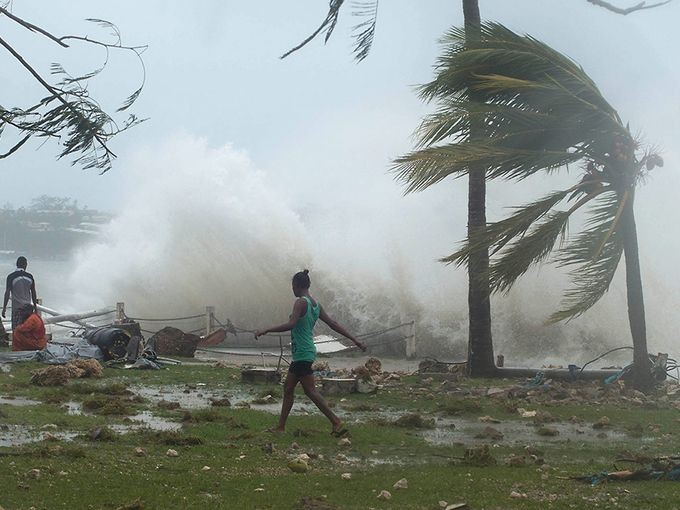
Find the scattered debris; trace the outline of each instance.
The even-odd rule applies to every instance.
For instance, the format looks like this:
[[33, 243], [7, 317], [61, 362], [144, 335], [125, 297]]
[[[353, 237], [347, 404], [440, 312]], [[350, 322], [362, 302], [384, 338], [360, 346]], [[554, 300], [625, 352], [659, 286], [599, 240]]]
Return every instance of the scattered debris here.
[[322, 389], [322, 393], [328, 396], [341, 395], [345, 395], [356, 392], [357, 388], [357, 379], [353, 378], [339, 378], [335, 377], [331, 378], [326, 377], [321, 380]]
[[103, 374], [103, 368], [99, 361], [95, 359], [90, 359], [76, 358], [65, 365], [69, 370], [71, 378], [101, 378]]
[[535, 418], [537, 415], [537, 411], [533, 410], [534, 411], [528, 411], [523, 408], [517, 408], [517, 413], [523, 418]]
[[316, 497], [312, 497], [304, 496], [297, 502], [296, 510], [338, 510], [338, 507], [327, 502], [325, 496]]
[[394, 421], [394, 425], [405, 428], [425, 429], [434, 428], [435, 424], [434, 418], [425, 418], [421, 415], [417, 413], [410, 413], [403, 415]]
[[371, 376], [376, 376], [382, 374], [382, 364], [380, 360], [374, 357], [370, 357], [364, 364], [365, 367], [368, 371]]
[[296, 473], [306, 473], [309, 469], [308, 463], [304, 460], [298, 457], [298, 458], [293, 459], [288, 462], [288, 468], [292, 471]]
[[147, 345], [155, 351], [158, 355], [169, 356], [194, 357], [196, 348], [201, 340], [199, 336], [189, 333], [185, 333], [179, 329], [169, 326], [162, 329], [148, 339]]
[[123, 505], [116, 508], [116, 510], [143, 510], [144, 508], [144, 504], [140, 497], [131, 502]]
[[618, 462], [628, 462], [636, 464], [647, 464], [647, 466], [639, 469], [629, 469], [610, 472], [602, 472], [589, 475], [575, 477], [571, 477], [571, 479], [596, 485], [602, 482], [611, 481], [680, 481], [680, 457], [676, 456], [655, 458], [639, 457], [634, 456], [633, 458], [618, 459]]
[[32, 373], [30, 381], [33, 384], [40, 386], [62, 386], [67, 384], [70, 378], [70, 370], [65, 366], [61, 366], [57, 365], [35, 370]]
[[158, 408], [170, 410], [179, 409], [181, 406], [179, 402], [176, 402], [164, 400], [161, 400], [156, 404]]
[[517, 499], [525, 499], [527, 498], [527, 494], [525, 493], [521, 493], [517, 491], [512, 491], [509, 496], [510, 498]]
[[328, 361], [322, 360], [316, 360], [312, 365], [312, 370], [315, 372], [322, 372], [327, 373], [331, 371], [330, 368]]
[[482, 431], [475, 435], [475, 438], [480, 439], [502, 440], [504, 438], [504, 434], [498, 430], [493, 427], [487, 426]]
[[463, 462], [468, 465], [475, 466], [482, 466], [480, 467], [496, 465], [497, 461], [492, 455], [488, 444], [477, 447], [467, 448], [464, 453]]
[[171, 457], [178, 457], [179, 455], [179, 454], [176, 450], [172, 449], [168, 449], [166, 453], [166, 456]]
[[358, 379], [356, 383], [355, 389], [357, 393], [362, 394], [372, 394], [377, 392], [379, 388], [379, 385], [369, 380], [364, 380]]
[[99, 427], [92, 429], [89, 433], [89, 438], [93, 441], [113, 441], [117, 438], [118, 434], [114, 431], [108, 427]]
[[607, 416], [603, 416], [599, 419], [593, 425], [593, 429], [597, 429], [595, 430], [606, 428], [610, 426], [610, 420]]
[[501, 420], [499, 420], [490, 416], [482, 416], [478, 418], [479, 421], [483, 423], [492, 423], [497, 424], [501, 423]]
[[512, 454], [507, 458], [505, 460], [505, 464], [512, 467], [522, 467], [526, 465], [527, 461], [526, 457], [522, 456], [517, 456], [513, 454]]
[[221, 398], [211, 398], [209, 399], [211, 406], [216, 407], [230, 407], [231, 403], [229, 399], [225, 397]]
[[98, 378], [102, 376], [103, 370], [101, 365], [96, 359], [75, 359], [63, 365], [56, 365], [34, 370], [30, 382], [39, 386], [61, 386], [66, 385], [71, 378], [83, 378], [94, 377]]
[[388, 491], [387, 490], [383, 490], [378, 494], [377, 499], [385, 501], [389, 500], [392, 498], [392, 494]]
[[406, 478], [402, 478], [393, 484], [393, 488], [397, 490], [407, 489], [408, 487], [408, 482]]
[[281, 379], [281, 373], [274, 368], [264, 368], [246, 367], [241, 370], [241, 379], [243, 383], [250, 384], [278, 384]]
[[351, 447], [352, 444], [350, 439], [346, 437], [344, 437], [339, 440], [337, 444], [341, 447]]
[[559, 435], [559, 431], [556, 428], [552, 427], [541, 427], [536, 430], [538, 435], [548, 437], [553, 437]]
[[352, 474], [350, 473], [342, 473], [341, 475], [341, 479], [347, 481], [352, 479]]

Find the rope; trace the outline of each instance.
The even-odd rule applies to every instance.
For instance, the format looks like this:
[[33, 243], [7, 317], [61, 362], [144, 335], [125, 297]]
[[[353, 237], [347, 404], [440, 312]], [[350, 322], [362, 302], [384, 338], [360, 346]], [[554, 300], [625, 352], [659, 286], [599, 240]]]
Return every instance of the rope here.
[[127, 317], [128, 319], [140, 322], [169, 322], [185, 320], [207, 317], [205, 313], [196, 315], [183, 317], [177, 317], [161, 319], [157, 318], [147, 318], [131, 317]]
[[[399, 329], [405, 326], [410, 326], [414, 324], [414, 320], [410, 322], [404, 323], [395, 326], [358, 335], [356, 334], [357, 338], [361, 338], [365, 339], [380, 335], [385, 333]], [[238, 333], [255, 333], [255, 330], [246, 329], [232, 324]], [[261, 336], [268, 337], [273, 337], [275, 338], [283, 335], [289, 332], [283, 332], [279, 334], [275, 333], [270, 333]], [[224, 328], [227, 328], [223, 323], [213, 316], [218, 324]], [[324, 341], [327, 342], [336, 341], [334, 340]], [[323, 341], [316, 343], [325, 343]], [[227, 321], [229, 324], [230, 322], [228, 319]]]
[[584, 371], [585, 367], [601, 359], [607, 355], [614, 352], [622, 350], [631, 350], [634, 348], [630, 346], [622, 346], [624, 347], [620, 347], [612, 349], [599, 356], [594, 359], [589, 361], [581, 367], [580, 372], [581, 373]]
[[225, 355], [238, 356], [244, 356], [259, 357], [263, 356], [280, 358], [280, 354], [277, 354], [269, 352], [261, 352], [257, 353], [249, 352], [251, 353], [243, 352], [238, 352], [218, 350], [199, 347], [198, 346], [197, 351], [208, 352]]
[[428, 361], [432, 361], [438, 364], [447, 365], [454, 365], [452, 366], [459, 365], [463, 365], [467, 364], [467, 361], [449, 362], [443, 362], [433, 357], [426, 357], [422, 359]]

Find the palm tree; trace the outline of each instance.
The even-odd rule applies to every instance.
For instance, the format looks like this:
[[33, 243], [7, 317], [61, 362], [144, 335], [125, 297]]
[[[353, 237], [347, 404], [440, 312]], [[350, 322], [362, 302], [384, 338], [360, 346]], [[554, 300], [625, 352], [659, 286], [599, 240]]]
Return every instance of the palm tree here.
[[[420, 191], [451, 176], [470, 174], [476, 168], [487, 168], [487, 179], [522, 180], [542, 171], [550, 173], [578, 164], [584, 168], [584, 177], [568, 189], [556, 191], [532, 203], [519, 207], [507, 218], [470, 233], [462, 248], [442, 261], [449, 263], [468, 264], [472, 254], [486, 248], [495, 256], [483, 278], [488, 278], [492, 291], [507, 291], [532, 265], [552, 258], [559, 266], [571, 268], [572, 286], [566, 293], [561, 309], [549, 318], [553, 321], [567, 320], [583, 314], [607, 292], [621, 257], [625, 255], [628, 313], [634, 349], [634, 386], [645, 391], [653, 384], [647, 348], [643, 297], [633, 203], [636, 186], [648, 171], [664, 163], [654, 151], [644, 151], [583, 69], [570, 59], [532, 37], [517, 35], [500, 24], [483, 24], [476, 38], [464, 29], [452, 29], [445, 37], [445, 50], [438, 61], [436, 79], [420, 88], [423, 99], [437, 102], [438, 110], [424, 120], [418, 132], [420, 142], [416, 150], [395, 161], [396, 177], [405, 183], [407, 192]], [[569, 218], [582, 209], [589, 216], [578, 235], [568, 235]], [[483, 136], [474, 136], [475, 125], [482, 130]]]
[[[489, 247], [479, 246], [467, 257], [468, 285], [468, 340], [467, 373], [472, 376], [492, 376], [496, 370], [494, 359], [491, 325], [490, 293], [490, 284], [488, 276], [489, 262]], [[467, 225], [469, 237], [483, 236], [486, 225], [486, 167], [481, 164], [470, 166], [468, 173], [468, 221]], [[475, 40], [480, 38], [481, 22], [478, 0], [463, 0], [463, 9], [465, 26], [464, 35], [466, 39]], [[476, 140], [484, 137], [484, 127], [480, 117], [471, 117], [468, 132], [469, 140]], [[470, 99], [474, 102], [484, 101], [484, 97], [470, 90]]]
[[[495, 368], [491, 327], [490, 290], [488, 278], [489, 256], [488, 249], [481, 246], [467, 258], [468, 280], [468, 309], [469, 326], [467, 368], [470, 376], [489, 376], [495, 373]], [[354, 2], [352, 14], [360, 20], [353, 28], [353, 35], [355, 42], [353, 52], [357, 62], [363, 61], [369, 54], [374, 40], [379, 9], [379, 0], [363, 0]], [[486, 169], [482, 164], [469, 167], [468, 192], [468, 235], [482, 232], [486, 224]], [[327, 16], [315, 31], [300, 43], [282, 55], [282, 59], [301, 49], [317, 37], [323, 34], [325, 43], [329, 40], [337, 24], [345, 0], [330, 0]], [[462, 0], [465, 30], [469, 37], [479, 38], [480, 14], [478, 0]], [[602, 0], [587, 0], [588, 2], [616, 13], [625, 15], [645, 9], [655, 8], [670, 3], [671, 0], [664, 1], [650, 5], [641, 4], [624, 9]], [[469, 138], [474, 139], [480, 130], [477, 125], [478, 117], [470, 116]], [[475, 97], [475, 91], [469, 90], [475, 103], [479, 102], [480, 97]]]

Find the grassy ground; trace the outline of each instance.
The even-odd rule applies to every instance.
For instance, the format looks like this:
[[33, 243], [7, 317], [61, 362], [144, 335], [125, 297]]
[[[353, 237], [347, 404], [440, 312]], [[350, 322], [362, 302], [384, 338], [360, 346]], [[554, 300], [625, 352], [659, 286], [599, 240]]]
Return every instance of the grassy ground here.
[[[0, 404], [0, 424], [6, 429], [56, 435], [68, 432], [76, 436], [69, 440], [50, 438], [18, 446], [0, 447], [0, 504], [4, 509], [231, 508], [364, 509], [368, 508], [437, 509], [440, 501], [468, 504], [473, 509], [502, 509], [624, 508], [667, 509], [680, 508], [679, 486], [672, 482], [623, 482], [589, 486], [566, 477], [612, 470], [622, 451], [650, 456], [680, 454], [677, 429], [680, 412], [663, 399], [638, 401], [600, 393], [591, 399], [558, 399], [523, 393], [513, 398], [486, 397], [486, 388], [514, 386], [518, 381], [462, 381], [450, 384], [410, 377], [388, 384], [376, 395], [354, 395], [332, 399], [337, 411], [351, 426], [351, 446], [341, 446], [328, 434], [329, 425], [317, 411], [291, 416], [287, 433], [281, 437], [265, 431], [276, 421], [276, 416], [253, 407], [216, 407], [186, 410], [139, 398], [128, 388], [161, 387], [180, 393], [190, 391], [253, 399], [270, 392], [277, 396], [279, 389], [240, 386], [237, 370], [201, 365], [185, 365], [161, 371], [127, 371], [106, 368], [103, 379], [71, 380], [66, 387], [46, 388], [30, 385], [30, 372], [39, 365], [21, 364], [0, 375], [0, 396], [32, 399], [41, 403], [22, 406]], [[463, 427], [450, 431], [447, 419], [474, 426], [486, 414], [533, 434], [541, 427], [582, 421], [581, 427], [593, 436], [592, 424], [604, 415], [612, 422], [595, 441], [565, 435], [547, 440], [535, 434], [537, 441], [515, 441], [510, 433], [497, 440], [472, 439]], [[396, 426], [395, 421], [408, 412], [426, 419], [433, 418], [452, 439], [436, 446], [424, 438], [422, 429]], [[178, 431], [132, 430], [126, 433], [109, 432], [131, 424], [128, 417], [146, 411], [177, 425]], [[461, 461], [469, 446], [487, 444], [499, 464], [479, 468]], [[287, 468], [289, 460], [303, 452], [310, 456], [308, 473], [298, 474]], [[538, 410], [546, 421], [534, 427], [518, 414], [516, 407]], [[80, 415], [67, 414], [64, 402], [78, 402], [92, 411]], [[512, 455], [527, 456], [527, 464], [517, 468], [503, 462]], [[381, 490], [389, 490], [393, 496], [387, 502], [376, 498]], [[394, 482], [406, 477], [408, 489], [393, 489]], [[536, 464], [529, 458], [525, 446], [542, 459]], [[177, 457], [166, 456], [169, 449], [177, 451]], [[342, 473], [352, 473], [348, 481], [341, 478]]]

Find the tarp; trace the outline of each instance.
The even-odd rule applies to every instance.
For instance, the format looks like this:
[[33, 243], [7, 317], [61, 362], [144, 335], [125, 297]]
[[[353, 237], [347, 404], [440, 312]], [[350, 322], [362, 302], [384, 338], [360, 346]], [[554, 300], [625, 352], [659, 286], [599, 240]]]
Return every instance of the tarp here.
[[6, 352], [0, 353], [0, 363], [10, 363], [36, 361], [52, 364], [64, 364], [76, 358], [93, 358], [101, 361], [105, 358], [100, 348], [93, 345], [84, 339], [77, 339], [72, 343], [48, 343], [45, 349], [38, 351], [28, 351]]

